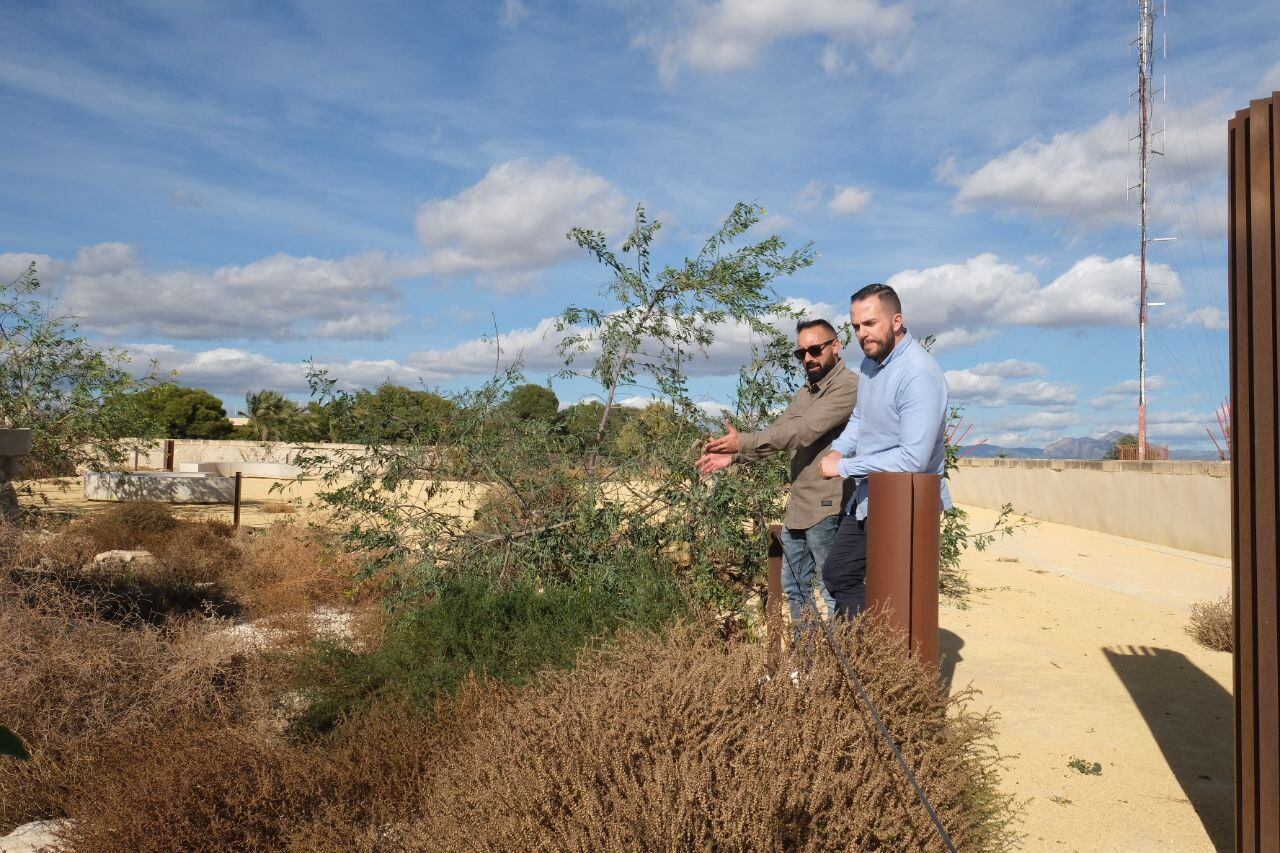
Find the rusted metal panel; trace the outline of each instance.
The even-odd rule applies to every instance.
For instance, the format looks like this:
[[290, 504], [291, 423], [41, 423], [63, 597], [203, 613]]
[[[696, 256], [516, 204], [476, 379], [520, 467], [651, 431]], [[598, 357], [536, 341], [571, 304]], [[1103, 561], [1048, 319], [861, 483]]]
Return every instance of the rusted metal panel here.
[[781, 525], [775, 524], [770, 526], [768, 538], [766, 621], [768, 636], [768, 646], [767, 663], [770, 674], [777, 672], [781, 656], [782, 615], [782, 594], [781, 573], [783, 557], [783, 550], [781, 542]]
[[925, 661], [935, 668], [939, 663], [939, 588], [941, 489], [941, 479], [938, 475], [914, 474], [912, 478], [913, 502], [911, 581], [911, 622], [910, 633], [912, 648]]
[[874, 473], [869, 478], [867, 534], [867, 600], [869, 606], [884, 605], [890, 610], [890, 623], [904, 633], [910, 649], [931, 666], [938, 667], [938, 584], [941, 500], [939, 475], [900, 473]]
[[1277, 95], [1239, 111], [1228, 124], [1229, 264], [1232, 395], [1233, 596], [1235, 609], [1236, 850], [1280, 852], [1280, 635], [1280, 597], [1277, 593], [1277, 524], [1280, 519], [1280, 439], [1277, 435], [1279, 393], [1277, 352], [1278, 320], [1276, 253], [1280, 238], [1276, 201], [1280, 194], [1280, 137], [1276, 132]]
[[[1273, 193], [1274, 109], [1270, 99], [1251, 103], [1250, 231], [1251, 246], [1253, 370], [1252, 393], [1255, 401], [1252, 437], [1254, 444], [1254, 537], [1255, 658], [1258, 675], [1257, 720], [1259, 745], [1264, 751], [1269, 741], [1274, 746], [1280, 729], [1280, 696], [1277, 692], [1280, 658], [1277, 653], [1276, 525], [1277, 521], [1277, 478], [1276, 413], [1277, 399], [1275, 251], [1276, 220]], [[1280, 762], [1266, 759], [1262, 751], [1258, 765], [1258, 837], [1280, 847], [1280, 807], [1266, 807], [1267, 803], [1280, 804]]]

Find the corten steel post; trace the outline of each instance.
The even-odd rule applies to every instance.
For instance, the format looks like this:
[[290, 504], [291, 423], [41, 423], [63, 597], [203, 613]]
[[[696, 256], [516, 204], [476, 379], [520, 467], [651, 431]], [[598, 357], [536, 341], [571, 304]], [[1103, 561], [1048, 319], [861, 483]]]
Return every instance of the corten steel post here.
[[1228, 126], [1229, 206], [1228, 250], [1231, 353], [1231, 467], [1232, 473], [1235, 730], [1236, 762], [1236, 851], [1280, 851], [1280, 652], [1277, 633], [1277, 526], [1279, 522], [1277, 429], [1280, 401], [1277, 358], [1278, 321], [1277, 252], [1280, 248], [1280, 126], [1280, 91], [1270, 98], [1252, 101], [1248, 109], [1238, 111]]
[[242, 487], [242, 472], [236, 471], [234, 477], [233, 516], [233, 527], [238, 529], [240, 525]]
[[766, 617], [768, 637], [768, 656], [767, 663], [770, 674], [776, 673], [781, 654], [782, 616], [782, 596], [781, 573], [783, 553], [780, 537], [782, 525], [770, 525], [768, 543]]
[[175, 465], [175, 441], [171, 439], [166, 439], [164, 446], [164, 471], [173, 472]]
[[911, 650], [930, 666], [936, 668], [939, 663], [938, 637], [939, 603], [938, 579], [940, 554], [941, 476], [933, 474], [874, 473], [869, 478], [867, 540], [867, 606], [886, 605], [890, 611], [890, 622], [904, 632]]

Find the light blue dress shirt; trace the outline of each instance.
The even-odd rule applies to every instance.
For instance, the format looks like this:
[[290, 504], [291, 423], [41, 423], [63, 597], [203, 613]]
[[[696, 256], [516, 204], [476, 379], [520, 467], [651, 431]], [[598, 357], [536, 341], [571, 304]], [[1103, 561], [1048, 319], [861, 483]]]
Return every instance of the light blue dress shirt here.
[[[841, 477], [857, 477], [857, 488], [845, 511], [854, 513], [859, 521], [867, 517], [867, 476], [873, 472], [945, 473], [945, 431], [949, 402], [949, 391], [943, 374], [935, 359], [908, 333], [881, 364], [865, 356], [859, 367], [860, 378], [857, 401], [849, 423], [830, 446], [843, 457], [838, 466]], [[951, 509], [952, 503], [945, 476], [941, 485], [943, 509]]]

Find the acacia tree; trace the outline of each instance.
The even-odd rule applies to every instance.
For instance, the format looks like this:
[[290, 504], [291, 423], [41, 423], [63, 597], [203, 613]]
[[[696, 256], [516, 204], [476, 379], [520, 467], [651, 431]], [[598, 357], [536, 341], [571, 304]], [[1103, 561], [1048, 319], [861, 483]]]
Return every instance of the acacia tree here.
[[0, 426], [32, 429], [32, 451], [21, 466], [22, 477], [65, 475], [84, 467], [97, 468], [122, 464], [134, 447], [128, 439], [149, 439], [156, 431], [144, 412], [130, 400], [130, 395], [146, 385], [129, 374], [127, 352], [113, 348], [99, 349], [80, 335], [73, 318], [55, 312], [52, 303], [39, 297], [41, 284], [34, 261], [16, 280], [0, 284]]
[[[372, 556], [370, 571], [397, 566], [392, 579], [416, 591], [453, 572], [560, 577], [602, 566], [611, 571], [641, 563], [680, 566], [702, 598], [730, 604], [759, 569], [764, 520], [778, 511], [782, 470], [770, 488], [755, 488], [751, 477], [768, 477], [771, 466], [755, 466], [747, 474], [708, 483], [692, 464], [712, 425], [687, 392], [684, 378], [690, 360], [703, 356], [724, 324], [736, 321], [754, 331], [762, 343], [778, 339], [773, 323], [783, 311], [772, 282], [813, 262], [809, 245], [790, 252], [776, 235], [740, 247], [734, 246], [763, 213], [756, 205], [740, 204], [694, 256], [660, 269], [651, 260], [652, 241], [660, 226], [638, 208], [634, 227], [617, 254], [600, 232], [577, 228], [568, 234], [611, 272], [599, 307], [569, 306], [559, 318], [567, 373], [579, 359], [592, 359], [587, 373], [600, 383], [600, 403], [575, 406], [556, 419], [510, 417], [506, 407], [512, 390], [524, 381], [517, 364], [477, 389], [452, 397], [458, 408], [431, 443], [394, 441], [366, 432], [361, 452], [317, 453], [294, 461], [327, 479], [321, 496], [344, 522], [347, 544]], [[620, 393], [632, 389], [666, 398], [644, 421], [642, 440], [629, 442], [627, 455], [617, 453]], [[348, 419], [356, 398], [320, 371], [312, 371], [313, 388], [336, 419]], [[748, 409], [753, 392], [739, 395]]]
[[577, 227], [567, 235], [614, 274], [603, 293], [613, 305], [605, 309], [569, 306], [559, 318], [557, 330], [567, 333], [559, 348], [569, 366], [582, 353], [599, 350], [589, 373], [604, 388], [604, 403], [594, 439], [585, 463], [589, 477], [594, 471], [620, 391], [637, 386], [639, 378], [649, 378], [655, 385], [638, 387], [665, 395], [677, 410], [693, 406], [687, 394], [685, 367], [694, 356], [704, 355], [714, 339], [715, 327], [729, 319], [748, 325], [752, 331], [769, 338], [777, 333], [768, 320], [781, 309], [771, 282], [812, 264], [814, 254], [810, 244], [789, 253], [778, 235], [731, 251], [732, 244], [759, 220], [764, 211], [760, 206], [739, 202], [719, 230], [708, 238], [696, 256], [655, 273], [651, 264], [651, 248], [662, 222], [649, 220], [643, 205], [638, 205], [633, 228], [621, 247], [623, 255], [632, 254], [635, 260], [628, 262], [609, 249], [605, 233]]

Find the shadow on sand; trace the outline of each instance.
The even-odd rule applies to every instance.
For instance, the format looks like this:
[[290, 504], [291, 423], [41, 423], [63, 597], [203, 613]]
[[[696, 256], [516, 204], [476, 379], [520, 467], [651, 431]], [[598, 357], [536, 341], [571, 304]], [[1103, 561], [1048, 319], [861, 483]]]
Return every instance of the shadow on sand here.
[[1230, 693], [1178, 652], [1162, 648], [1127, 646], [1102, 650], [1138, 707], [1174, 774], [1217, 850], [1234, 849], [1233, 807], [1234, 783], [1233, 701]]
[[939, 629], [939, 661], [940, 675], [946, 694], [950, 694], [957, 665], [963, 658], [959, 651], [965, 644], [964, 640], [956, 634], [946, 629]]

